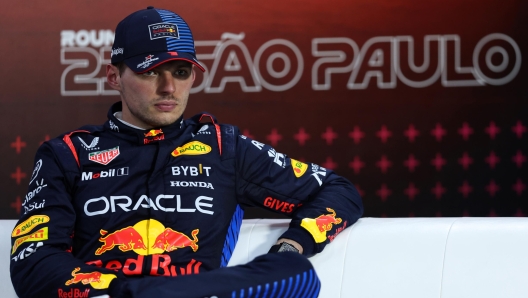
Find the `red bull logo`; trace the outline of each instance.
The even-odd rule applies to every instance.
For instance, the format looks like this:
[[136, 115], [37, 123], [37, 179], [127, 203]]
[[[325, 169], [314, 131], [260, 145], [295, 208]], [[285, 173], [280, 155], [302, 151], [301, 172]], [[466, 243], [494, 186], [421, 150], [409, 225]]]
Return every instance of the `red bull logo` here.
[[[104, 244], [95, 251], [95, 255], [100, 255], [108, 251], [113, 249], [117, 246], [121, 251], [126, 252], [131, 250], [140, 255], [151, 255], [160, 254], [166, 251], [168, 252], [189, 247], [195, 252], [198, 250], [198, 240], [197, 236], [199, 229], [192, 230], [190, 237], [182, 233], [166, 227], [158, 221], [153, 219], [140, 221], [133, 226], [126, 227], [111, 233], [104, 230], [100, 231], [102, 237], [98, 240]], [[154, 243], [151, 247], [147, 247], [144, 243]]]
[[163, 133], [162, 129], [153, 129], [143, 135], [146, 137], [154, 137], [158, 135], [163, 134]]
[[85, 298], [89, 297], [89, 295], [90, 289], [86, 289], [83, 291], [82, 291], [79, 289], [69, 289], [69, 291], [65, 291], [62, 289], [58, 289], [58, 297], [61, 298]]
[[65, 282], [65, 285], [69, 286], [73, 284], [81, 283], [84, 285], [90, 284], [93, 288], [98, 289], [107, 289], [112, 279], [116, 278], [116, 275], [112, 274], [103, 274], [97, 271], [87, 273], [83, 273], [79, 272], [81, 267], [77, 267], [71, 272], [72, 278]]
[[328, 238], [330, 241], [331, 243], [335, 238], [339, 233], [340, 233], [347, 227], [347, 223], [349, 222], [345, 221], [342, 226], [336, 229], [333, 235], [329, 235]]
[[200, 269], [202, 262], [192, 259], [187, 263], [181, 263], [173, 264], [170, 255], [164, 254], [157, 254], [152, 256], [150, 264], [150, 268], [145, 268], [144, 264], [145, 262], [145, 256], [139, 255], [135, 258], [129, 258], [125, 260], [107, 260], [103, 262], [102, 260], [96, 260], [87, 262], [88, 265], [94, 265], [98, 267], [102, 267], [113, 270], [121, 270], [123, 274], [132, 276], [135, 275], [143, 275], [147, 274], [152, 275], [173, 276], [172, 277], [185, 275], [198, 274], [200, 273]]
[[334, 224], [336, 225], [342, 222], [342, 218], [336, 218], [336, 212], [331, 208], [326, 208], [331, 214], [322, 215], [314, 219], [310, 218], [304, 218], [301, 223], [301, 226], [305, 228], [309, 232], [311, 233], [317, 243], [323, 243], [326, 239], [326, 232], [331, 230]]
[[182, 233], [175, 231], [170, 228], [166, 228], [164, 232], [157, 237], [154, 244], [151, 248], [157, 248], [162, 249], [165, 251], [170, 252], [180, 248], [191, 247], [195, 253], [198, 249], [198, 244], [197, 246], [198, 239], [196, 236], [200, 229], [196, 229], [191, 232], [192, 240], [189, 237]]
[[144, 134], [145, 138], [144, 139], [144, 144], [147, 144], [156, 141], [164, 140], [164, 135], [162, 129], [153, 129]]
[[143, 241], [143, 237], [132, 227], [126, 227], [126, 228], [119, 230], [109, 234], [104, 230], [100, 230], [100, 234], [104, 237], [102, 237], [98, 240], [104, 244], [96, 250], [95, 254], [100, 255], [105, 252], [112, 249], [116, 246], [123, 252], [129, 251], [135, 249], [147, 249]]
[[66, 281], [65, 285], [69, 285], [74, 284], [81, 282], [82, 284], [86, 285], [92, 282], [97, 282], [98, 284], [101, 280], [102, 273], [95, 271], [96, 272], [84, 273], [78, 273], [76, 272], [80, 271], [80, 267], [78, 267], [73, 270], [71, 274], [72, 274], [73, 278], [67, 281]]

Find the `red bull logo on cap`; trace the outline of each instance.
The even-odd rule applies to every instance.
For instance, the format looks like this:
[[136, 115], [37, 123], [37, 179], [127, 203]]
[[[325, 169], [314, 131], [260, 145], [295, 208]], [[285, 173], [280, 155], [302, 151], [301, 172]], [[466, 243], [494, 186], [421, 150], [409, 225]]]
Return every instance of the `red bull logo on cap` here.
[[[122, 252], [133, 251], [139, 255], [146, 255], [161, 254], [166, 251], [168, 252], [189, 247], [195, 252], [198, 250], [198, 240], [197, 235], [200, 229], [194, 229], [191, 233], [190, 237], [181, 232], [176, 231], [166, 227], [158, 221], [153, 219], [141, 221], [134, 225], [109, 233], [105, 230], [100, 231], [102, 237], [98, 240], [104, 244], [95, 251], [95, 255], [100, 255], [117, 247]], [[151, 247], [147, 247], [144, 243], [154, 243]]]
[[331, 208], [326, 208], [331, 214], [322, 215], [314, 219], [310, 218], [304, 218], [301, 223], [301, 226], [307, 230], [314, 238], [317, 243], [323, 243], [326, 239], [326, 232], [331, 230], [334, 224], [340, 224], [343, 220], [340, 218], [336, 218], [336, 212]]
[[109, 285], [112, 280], [118, 276], [111, 274], [103, 274], [97, 271], [86, 273], [80, 273], [80, 267], [77, 267], [71, 272], [72, 278], [65, 282], [65, 285], [69, 286], [73, 284], [81, 283], [84, 285], [90, 284], [93, 288], [98, 289], [106, 289]]

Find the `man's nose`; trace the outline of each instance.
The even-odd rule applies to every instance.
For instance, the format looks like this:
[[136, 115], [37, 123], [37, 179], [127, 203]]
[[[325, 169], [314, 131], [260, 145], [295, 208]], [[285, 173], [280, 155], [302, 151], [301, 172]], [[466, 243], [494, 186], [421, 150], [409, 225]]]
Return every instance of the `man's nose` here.
[[167, 71], [166, 71], [159, 73], [158, 89], [158, 93], [159, 93], [163, 95], [173, 94], [175, 91], [176, 86], [175, 85], [174, 79], [171, 73]]

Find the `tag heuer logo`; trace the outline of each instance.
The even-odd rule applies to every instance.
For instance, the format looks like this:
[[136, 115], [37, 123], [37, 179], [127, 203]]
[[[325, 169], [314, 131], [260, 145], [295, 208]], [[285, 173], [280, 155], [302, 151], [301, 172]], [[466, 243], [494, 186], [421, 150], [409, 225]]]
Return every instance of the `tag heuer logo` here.
[[89, 160], [105, 165], [109, 163], [119, 155], [119, 148], [117, 145], [117, 147], [106, 150], [95, 152], [90, 153], [89, 156]]

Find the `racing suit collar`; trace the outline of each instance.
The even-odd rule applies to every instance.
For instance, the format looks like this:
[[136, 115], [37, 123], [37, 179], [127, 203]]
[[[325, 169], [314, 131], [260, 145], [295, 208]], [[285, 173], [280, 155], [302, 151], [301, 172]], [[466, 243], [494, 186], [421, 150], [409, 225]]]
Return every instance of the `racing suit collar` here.
[[112, 105], [107, 114], [108, 120], [103, 126], [107, 129], [116, 132], [121, 137], [130, 140], [136, 141], [140, 144], [144, 144], [145, 145], [154, 143], [179, 135], [183, 130], [184, 126], [183, 116], [182, 116], [172, 124], [158, 128], [148, 129], [140, 129], [132, 127], [123, 122], [114, 115], [115, 114], [122, 111], [122, 102], [117, 102]]

